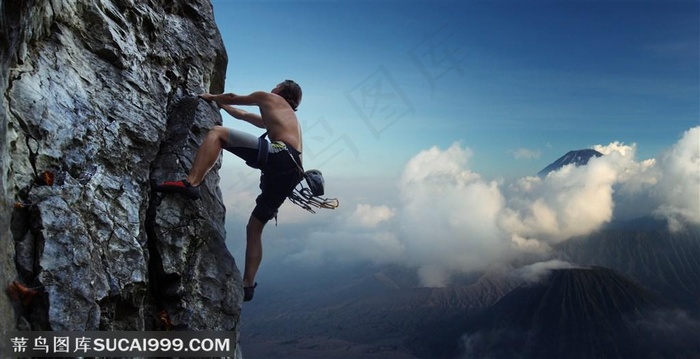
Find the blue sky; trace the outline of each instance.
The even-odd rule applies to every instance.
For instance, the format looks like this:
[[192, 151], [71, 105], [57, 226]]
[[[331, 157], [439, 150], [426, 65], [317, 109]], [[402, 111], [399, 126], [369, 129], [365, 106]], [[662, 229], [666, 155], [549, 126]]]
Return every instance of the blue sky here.
[[[320, 210], [313, 216], [287, 202], [280, 209], [279, 226], [267, 226], [264, 236], [265, 258], [259, 277], [288, 271], [291, 265], [355, 260], [405, 264], [416, 269], [426, 285], [444, 285], [454, 273], [476, 270], [529, 253], [548, 254], [552, 244], [597, 230], [612, 220], [652, 216], [667, 218], [670, 227], [681, 228], [684, 223], [700, 224], [700, 140], [699, 1], [430, 1], [323, 1], [253, 2], [213, 0], [215, 16], [229, 56], [226, 91], [242, 94], [271, 88], [288, 77], [301, 84], [305, 95], [297, 113], [304, 132], [304, 167], [323, 170], [328, 196], [340, 198], [341, 206], [335, 211]], [[258, 193], [258, 173], [226, 152], [221, 173], [229, 248], [239, 261], [243, 261], [245, 225]], [[565, 170], [544, 179], [530, 177], [569, 150], [595, 147], [607, 155], [586, 168]], [[258, 134], [261, 130], [223, 114], [225, 125]]]
[[[290, 77], [300, 83], [305, 93], [298, 115], [305, 129], [305, 160], [310, 167], [320, 166], [331, 175], [380, 176], [398, 175], [406, 161], [420, 151], [436, 145], [445, 149], [456, 141], [473, 150], [470, 167], [487, 178], [518, 177], [533, 174], [569, 150], [613, 142], [636, 143], [638, 157], [651, 158], [676, 141], [684, 131], [699, 123], [698, 1], [547, 1], [520, 3], [513, 1], [448, 2], [348, 1], [213, 1], [215, 16], [229, 56], [226, 91], [242, 93], [271, 88], [279, 81]], [[247, 125], [227, 119], [226, 125], [247, 129]]]

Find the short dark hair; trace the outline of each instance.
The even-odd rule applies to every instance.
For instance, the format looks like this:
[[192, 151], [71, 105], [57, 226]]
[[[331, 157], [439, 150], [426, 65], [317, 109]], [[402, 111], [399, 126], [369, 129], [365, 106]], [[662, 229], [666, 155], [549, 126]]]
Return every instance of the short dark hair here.
[[287, 101], [294, 111], [296, 111], [301, 101], [302, 97], [302, 92], [301, 88], [297, 83], [292, 80], [286, 80], [281, 83], [282, 87], [280, 91], [279, 90], [279, 95]]

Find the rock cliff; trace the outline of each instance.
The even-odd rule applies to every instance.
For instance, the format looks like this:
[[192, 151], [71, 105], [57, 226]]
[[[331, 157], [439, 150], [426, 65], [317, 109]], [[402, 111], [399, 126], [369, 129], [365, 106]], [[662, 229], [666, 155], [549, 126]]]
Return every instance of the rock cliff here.
[[83, 0], [0, 1], [0, 199], [0, 287], [0, 330], [238, 330], [242, 298], [240, 273], [225, 246], [224, 213], [216, 166], [204, 182], [202, 199], [194, 202], [176, 195], [163, 195], [151, 192], [151, 181], [182, 177], [190, 167], [197, 147], [207, 130], [222, 121], [217, 109], [191, 95], [205, 91], [223, 91], [227, 58], [209, 0]]

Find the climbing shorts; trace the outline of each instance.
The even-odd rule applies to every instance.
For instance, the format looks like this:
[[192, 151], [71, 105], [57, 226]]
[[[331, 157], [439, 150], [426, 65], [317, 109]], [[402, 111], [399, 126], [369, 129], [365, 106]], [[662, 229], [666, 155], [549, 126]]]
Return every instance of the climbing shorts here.
[[304, 177], [296, 164], [301, 164], [300, 153], [294, 148], [281, 141], [270, 142], [263, 138], [229, 128], [229, 138], [224, 148], [228, 151], [241, 158], [251, 167], [261, 169], [260, 187], [261, 193], [256, 199], [256, 205], [252, 213], [254, 217], [264, 223], [276, 217], [279, 208], [285, 200]]

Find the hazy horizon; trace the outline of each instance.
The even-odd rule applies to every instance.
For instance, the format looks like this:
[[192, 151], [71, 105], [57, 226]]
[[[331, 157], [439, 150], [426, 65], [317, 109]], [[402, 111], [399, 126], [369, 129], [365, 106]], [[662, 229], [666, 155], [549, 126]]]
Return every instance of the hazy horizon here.
[[[265, 257], [261, 269], [281, 263], [367, 260], [379, 263], [399, 263], [417, 269], [426, 285], [444, 285], [451, 274], [479, 270], [490, 264], [529, 254], [546, 253], [552, 245], [593, 231], [615, 219], [655, 216], [666, 219], [672, 228], [700, 222], [700, 168], [698, 3], [682, 1], [629, 3], [618, 1], [551, 1], [522, 4], [514, 2], [390, 2], [254, 2], [214, 0], [212, 6], [229, 55], [226, 91], [241, 93], [271, 89], [278, 82], [289, 77], [299, 82], [305, 92], [298, 113], [304, 132], [305, 168], [320, 168], [327, 178], [327, 195], [340, 198], [340, 209], [309, 214], [287, 202], [280, 211], [278, 227], [270, 223], [264, 234]], [[228, 246], [238, 260], [242, 261], [244, 227], [257, 195], [258, 173], [225, 153], [220, 183], [227, 209]], [[571, 149], [594, 148], [607, 155], [591, 161], [587, 167], [565, 168], [541, 180], [533, 175]], [[257, 134], [260, 130], [224, 115], [224, 125]]]

